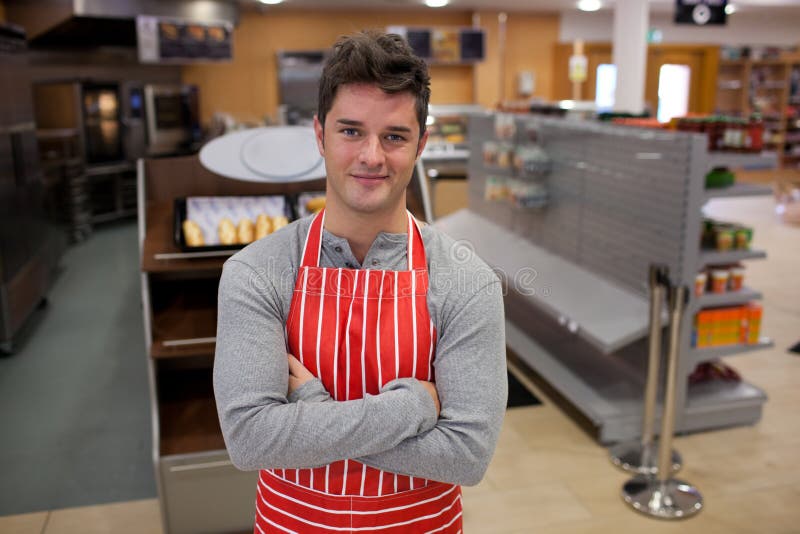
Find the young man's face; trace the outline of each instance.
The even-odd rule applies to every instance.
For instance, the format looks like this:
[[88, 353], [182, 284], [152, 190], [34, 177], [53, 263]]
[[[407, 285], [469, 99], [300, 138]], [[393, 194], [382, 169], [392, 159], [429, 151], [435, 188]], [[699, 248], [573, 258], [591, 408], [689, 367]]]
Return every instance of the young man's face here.
[[414, 96], [409, 93], [387, 94], [373, 84], [349, 84], [340, 86], [325, 120], [324, 130], [316, 117], [314, 123], [319, 149], [325, 160], [327, 175], [327, 205], [336, 206], [340, 212], [367, 214], [389, 214], [405, 209], [405, 191], [411, 177], [416, 160], [425, 146], [427, 132], [420, 140]]

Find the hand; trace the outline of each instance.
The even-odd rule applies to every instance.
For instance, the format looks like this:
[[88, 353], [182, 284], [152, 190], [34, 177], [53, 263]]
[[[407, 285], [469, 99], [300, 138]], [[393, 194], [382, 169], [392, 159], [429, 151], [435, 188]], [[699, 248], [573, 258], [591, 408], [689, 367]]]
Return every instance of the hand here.
[[288, 393], [290, 394], [304, 384], [309, 381], [315, 378], [313, 374], [309, 371], [304, 366], [297, 358], [292, 355], [287, 353], [289, 368], [289, 389]]
[[437, 419], [438, 419], [440, 412], [441, 408], [437, 390], [436, 390], [435, 386], [432, 382], [424, 381], [419, 381], [431, 396], [434, 402], [435, 406]]

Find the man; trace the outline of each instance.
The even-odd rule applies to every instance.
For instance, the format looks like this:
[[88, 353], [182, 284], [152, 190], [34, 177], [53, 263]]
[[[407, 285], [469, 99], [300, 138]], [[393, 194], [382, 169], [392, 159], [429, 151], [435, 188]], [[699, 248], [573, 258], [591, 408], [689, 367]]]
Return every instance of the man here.
[[375, 33], [362, 33], [339, 39], [323, 71], [314, 128], [327, 173], [327, 206], [319, 215], [300, 220], [242, 250], [226, 262], [220, 284], [214, 386], [222, 430], [233, 463], [242, 470], [261, 470], [257, 491], [256, 531], [313, 532], [457, 532], [461, 531], [461, 484], [477, 485], [488, 466], [502, 422], [507, 393], [502, 295], [499, 280], [484, 263], [430, 226], [421, 227], [405, 209], [405, 191], [428, 136], [425, 129], [430, 90], [427, 68], [400, 36]]

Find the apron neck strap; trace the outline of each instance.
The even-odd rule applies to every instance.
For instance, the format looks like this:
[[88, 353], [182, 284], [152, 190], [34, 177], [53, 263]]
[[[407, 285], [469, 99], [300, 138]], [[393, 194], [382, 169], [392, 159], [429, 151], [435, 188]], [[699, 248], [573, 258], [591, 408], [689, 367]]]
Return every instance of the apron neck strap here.
[[324, 220], [325, 208], [315, 216], [309, 228], [304, 245], [302, 258], [301, 267], [318, 266], [320, 260], [322, 236], [324, 225]]
[[408, 254], [408, 270], [427, 270], [427, 264], [421, 232], [419, 228], [418, 223], [407, 209], [408, 227]]
[[[325, 209], [315, 216], [309, 228], [303, 249], [301, 267], [318, 267], [320, 261]], [[427, 263], [421, 233], [416, 219], [407, 210], [407, 234], [408, 238], [407, 243], [408, 270], [427, 270]]]

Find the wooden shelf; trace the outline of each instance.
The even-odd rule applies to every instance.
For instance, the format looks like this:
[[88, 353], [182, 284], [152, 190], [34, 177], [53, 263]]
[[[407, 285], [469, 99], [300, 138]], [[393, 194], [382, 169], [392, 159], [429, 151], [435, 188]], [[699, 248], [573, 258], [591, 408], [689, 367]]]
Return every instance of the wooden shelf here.
[[722, 59], [718, 62], [720, 67], [742, 67], [746, 64], [744, 59]]
[[183, 454], [226, 449], [219, 424], [213, 392], [211, 368], [206, 369], [170, 370], [159, 373], [158, 385], [160, 434], [160, 450], [162, 455]]
[[783, 67], [787, 64], [786, 60], [778, 58], [773, 58], [771, 59], [756, 59], [750, 60], [751, 66], [774, 66]]
[[165, 345], [163, 341], [154, 341], [151, 347], [150, 355], [154, 358], [181, 358], [199, 356], [213, 356], [215, 349], [215, 342], [199, 343], [181, 346], [171, 346]]
[[146, 212], [147, 235], [144, 240], [141, 267], [142, 271], [150, 273], [180, 273], [192, 272], [201, 275], [220, 275], [223, 264], [229, 256], [224, 256], [205, 258], [189, 258], [157, 259], [156, 255], [169, 254], [179, 254], [183, 252], [174, 242], [173, 230], [174, 226], [173, 220], [174, 214], [172, 201], [148, 205]]
[[169, 342], [213, 338], [216, 334], [216, 318], [217, 314], [216, 301], [218, 279], [207, 279], [187, 280], [169, 279], [162, 281], [151, 281], [152, 332], [153, 338], [151, 349], [151, 358], [166, 358], [205, 355], [213, 355], [215, 346], [213, 342], [208, 342], [175, 346], [168, 346]]
[[[735, 60], [720, 61], [719, 66], [715, 108], [719, 111], [748, 117], [751, 113], [761, 113], [763, 122], [769, 127], [765, 129], [765, 141], [767, 137], [766, 131], [772, 131], [779, 139], [786, 131], [786, 116], [792, 104], [792, 96], [790, 92], [790, 79], [793, 63], [790, 57], [757, 60], [746, 58]], [[765, 147], [772, 147], [780, 156], [783, 146], [783, 141], [769, 144], [765, 143]], [[778, 165], [784, 168], [789, 168], [792, 162], [784, 158], [779, 158]], [[737, 86], [737, 82], [741, 82], [743, 91], [734, 91], [730, 89]]]

